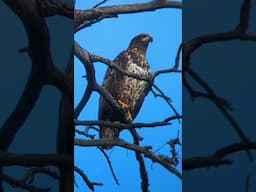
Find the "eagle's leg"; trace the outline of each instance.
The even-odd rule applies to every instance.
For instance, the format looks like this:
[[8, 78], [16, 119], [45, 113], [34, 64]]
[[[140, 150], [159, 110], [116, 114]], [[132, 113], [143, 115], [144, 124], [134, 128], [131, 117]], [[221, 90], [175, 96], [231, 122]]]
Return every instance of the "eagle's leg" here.
[[128, 121], [132, 121], [133, 119], [131, 113], [129, 109], [129, 106], [124, 102], [120, 100], [117, 100], [117, 101], [122, 109], [125, 111], [125, 119]]

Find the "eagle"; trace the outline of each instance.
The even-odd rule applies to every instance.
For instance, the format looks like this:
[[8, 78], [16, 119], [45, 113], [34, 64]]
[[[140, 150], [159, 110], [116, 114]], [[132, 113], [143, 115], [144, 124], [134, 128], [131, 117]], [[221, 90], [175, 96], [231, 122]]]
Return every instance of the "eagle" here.
[[[125, 75], [113, 68], [108, 68], [105, 75], [102, 86], [108, 91], [117, 102], [120, 106], [123, 111], [118, 110], [114, 107], [101, 95], [99, 100], [99, 104], [98, 119], [111, 122], [130, 123], [135, 119], [137, 115], [140, 110], [145, 98], [148, 93], [150, 89], [150, 85], [147, 81], [141, 80]], [[123, 51], [115, 58], [113, 62], [123, 69], [129, 72], [139, 74], [150, 75], [150, 67], [147, 61], [146, 57], [146, 53], [149, 43], [153, 41], [153, 39], [149, 34], [143, 33], [134, 37], [131, 41], [127, 49]], [[100, 126], [100, 139], [115, 139], [119, 137], [120, 129], [111, 127]], [[105, 149], [111, 149], [113, 146], [107, 145], [102, 147]]]

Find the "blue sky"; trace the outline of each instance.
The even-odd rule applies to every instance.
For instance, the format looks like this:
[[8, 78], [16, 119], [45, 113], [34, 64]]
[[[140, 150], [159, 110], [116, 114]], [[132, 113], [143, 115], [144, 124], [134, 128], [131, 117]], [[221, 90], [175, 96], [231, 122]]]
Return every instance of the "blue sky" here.
[[[147, 54], [148, 61], [151, 66], [152, 72], [162, 69], [170, 68], [174, 63], [176, 54], [178, 47], [181, 42], [182, 29], [181, 24], [181, 10], [173, 9], [164, 9], [151, 12], [125, 15], [121, 15], [117, 18], [106, 19], [92, 26], [78, 32], [75, 36], [76, 41], [90, 52], [113, 60], [120, 52], [126, 49], [131, 39], [135, 36], [141, 33], [149, 33], [154, 39], [150, 45]], [[95, 148], [89, 148], [75, 147], [75, 165], [84, 170], [87, 175], [92, 181], [103, 182], [104, 186], [96, 188], [96, 192], [100, 192], [109, 191], [113, 192], [118, 191], [140, 191], [140, 177], [137, 162], [133, 152], [116, 147], [112, 150], [107, 152], [110, 156], [115, 171], [120, 183], [119, 187], [115, 184], [103, 155]], [[169, 148], [165, 144], [168, 140], [177, 136], [178, 132], [181, 138], [181, 124], [174, 120], [171, 126], [138, 130], [139, 134], [145, 138], [141, 145], [153, 145], [153, 150], [160, 148], [156, 153], [169, 155]], [[181, 180], [157, 164], [153, 164], [150, 160], [146, 159], [146, 165], [149, 175], [150, 191], [154, 192], [157, 191], [181, 191]], [[155, 98], [151, 92], [145, 100], [141, 110], [134, 122], [148, 122], [161, 121], [167, 117], [174, 115], [172, 111], [161, 98]], [[181, 115], [181, 100], [182, 96], [181, 87], [181, 74], [166, 74], [156, 79], [156, 84], [171, 98], [176, 109]], [[84, 68], [75, 57], [75, 106], [78, 103], [87, 84], [86, 79], [82, 78], [85, 73]], [[86, 107], [79, 116], [79, 120], [96, 120], [98, 112], [98, 101], [99, 97], [98, 93], [94, 93]], [[97, 81], [101, 85], [107, 67], [101, 63], [95, 63]], [[80, 9], [87, 9], [98, 3], [98, 1], [90, 1], [76, 0], [76, 7]], [[74, 189], [77, 192], [90, 190], [85, 185], [77, 174], [75, 174], [75, 179], [78, 186]], [[133, 0], [127, 1], [113, 0], [104, 5], [114, 4], [140, 2], [146, 2]], [[133, 141], [128, 132], [123, 131], [120, 137], [129, 141]], [[179, 157], [181, 160], [181, 150], [179, 147], [178, 152]], [[181, 171], [181, 164], [177, 167]], [[83, 129], [83, 127], [78, 128]]]

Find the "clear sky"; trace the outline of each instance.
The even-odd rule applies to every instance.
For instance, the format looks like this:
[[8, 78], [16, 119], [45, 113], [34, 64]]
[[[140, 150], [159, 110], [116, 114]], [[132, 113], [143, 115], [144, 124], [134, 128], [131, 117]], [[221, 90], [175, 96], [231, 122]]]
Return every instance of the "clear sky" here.
[[[176, 53], [182, 37], [181, 10], [173, 9], [164, 9], [151, 12], [123, 15], [121, 15], [117, 18], [106, 19], [92, 26], [82, 30], [75, 35], [75, 40], [90, 52], [113, 60], [120, 52], [126, 49], [131, 39], [135, 36], [141, 33], [147, 33], [151, 35], [154, 40], [149, 46], [147, 56], [152, 72], [162, 69], [169, 68], [174, 65]], [[140, 177], [138, 167], [138, 163], [135, 158], [134, 153], [130, 151], [116, 147], [108, 152], [116, 174], [119, 180], [120, 186], [116, 185], [112, 177], [106, 161], [101, 153], [95, 148], [89, 148], [75, 147], [75, 166], [82, 168], [91, 181], [104, 183], [103, 187], [96, 187], [96, 192], [102, 192], [109, 191], [114, 192], [119, 191], [123, 192], [140, 191]], [[138, 130], [139, 134], [145, 138], [141, 145], [153, 145], [153, 150], [160, 148], [156, 153], [169, 155], [169, 147], [165, 144], [168, 140], [176, 137], [178, 133], [181, 139], [181, 124], [174, 120], [170, 126], [142, 130]], [[146, 167], [149, 174], [150, 192], [163, 191], [181, 191], [181, 180], [157, 164], [153, 164], [150, 160], [146, 159]], [[160, 98], [155, 98], [151, 92], [145, 100], [141, 110], [134, 122], [148, 122], [161, 121], [167, 117], [174, 115], [173, 111], [169, 108], [165, 101]], [[181, 87], [181, 74], [166, 74], [156, 79], [156, 84], [171, 98], [176, 109], [181, 115], [181, 100], [182, 96]], [[78, 103], [87, 84], [86, 79], [82, 78], [85, 73], [85, 69], [75, 57], [75, 106]], [[79, 120], [96, 120], [98, 112], [98, 101], [99, 97], [98, 93], [94, 93], [90, 99], [86, 107], [79, 116]], [[101, 85], [107, 67], [101, 63], [95, 63], [97, 81]], [[77, 0], [76, 8], [81, 9], [88, 9], [100, 1], [91, 1]], [[75, 174], [76, 185], [75, 192], [90, 191], [79, 176]], [[135, 2], [140, 3], [146, 1], [134, 1], [112, 0], [103, 5], [131, 3]], [[123, 130], [120, 137], [128, 141], [132, 141], [130, 134]], [[179, 147], [178, 152], [178, 156], [181, 161], [182, 150]], [[181, 164], [177, 167], [181, 171]], [[83, 129], [83, 127], [78, 128]]]

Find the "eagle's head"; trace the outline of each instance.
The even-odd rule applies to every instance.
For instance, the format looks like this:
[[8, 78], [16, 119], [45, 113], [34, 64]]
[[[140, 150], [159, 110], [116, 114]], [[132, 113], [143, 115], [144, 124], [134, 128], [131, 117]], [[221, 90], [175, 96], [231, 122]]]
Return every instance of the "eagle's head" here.
[[138, 35], [131, 40], [129, 47], [129, 49], [137, 48], [141, 48], [146, 51], [147, 47], [148, 47], [149, 43], [153, 41], [153, 38], [149, 35], [145, 33], [141, 33], [143, 34]]

